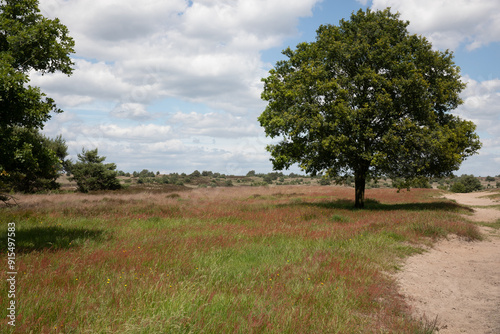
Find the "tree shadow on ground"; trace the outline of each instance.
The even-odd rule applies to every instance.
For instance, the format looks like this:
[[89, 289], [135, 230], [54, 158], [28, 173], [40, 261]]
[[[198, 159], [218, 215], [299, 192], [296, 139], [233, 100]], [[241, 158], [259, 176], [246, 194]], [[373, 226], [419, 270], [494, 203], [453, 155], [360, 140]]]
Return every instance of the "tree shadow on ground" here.
[[[64, 249], [76, 248], [88, 241], [104, 241], [109, 239], [109, 234], [103, 230], [79, 228], [68, 228], [53, 226], [35, 227], [19, 229], [15, 231], [15, 245], [15, 253], [29, 253], [35, 251], [50, 250], [54, 251]], [[0, 235], [0, 250], [7, 250], [8, 242], [8, 236], [6, 231]]]
[[381, 203], [374, 199], [365, 199], [365, 208], [359, 209], [354, 207], [354, 200], [340, 199], [335, 201], [315, 202], [303, 202], [289, 205], [297, 205], [312, 206], [330, 209], [359, 210], [382, 211], [394, 211], [398, 210], [407, 211], [440, 211], [457, 212], [464, 211], [473, 212], [473, 209], [454, 202], [446, 201], [411, 203], [395, 203], [389, 204]]

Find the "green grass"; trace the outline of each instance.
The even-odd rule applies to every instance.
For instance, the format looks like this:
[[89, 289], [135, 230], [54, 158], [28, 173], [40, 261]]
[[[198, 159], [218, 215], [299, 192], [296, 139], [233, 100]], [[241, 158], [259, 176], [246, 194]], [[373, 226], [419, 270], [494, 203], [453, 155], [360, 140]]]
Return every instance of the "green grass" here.
[[[0, 236], [1, 256], [6, 259], [6, 222], [16, 222], [17, 307], [18, 317], [15, 330], [21, 333], [263, 333], [426, 333], [428, 325], [410, 317], [405, 303], [397, 292], [394, 282], [388, 274], [397, 270], [405, 257], [422, 251], [422, 245], [454, 233], [470, 239], [480, 238], [476, 227], [458, 216], [468, 210], [454, 203], [434, 200], [430, 189], [396, 195], [388, 189], [368, 191], [371, 199], [364, 210], [353, 210], [351, 189], [328, 187], [302, 187], [304, 193], [296, 194], [297, 188], [279, 187], [279, 194], [266, 187], [232, 190], [200, 189], [175, 196], [132, 194], [77, 195], [48, 199], [26, 196], [20, 197], [21, 207], [0, 210], [0, 222], [4, 227]], [[0, 299], [5, 306], [8, 288], [5, 269], [0, 275]], [[6, 308], [2, 307], [3, 328], [9, 328], [6, 324]]]

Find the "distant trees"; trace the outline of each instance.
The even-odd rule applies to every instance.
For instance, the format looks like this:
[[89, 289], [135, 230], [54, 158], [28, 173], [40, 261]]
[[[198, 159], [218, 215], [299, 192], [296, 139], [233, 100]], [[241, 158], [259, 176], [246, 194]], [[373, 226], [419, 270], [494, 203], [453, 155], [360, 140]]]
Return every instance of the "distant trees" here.
[[113, 163], [104, 164], [103, 161], [107, 158], [98, 156], [98, 150], [97, 148], [93, 150], [88, 150], [82, 149], [82, 153], [77, 155], [79, 161], [69, 166], [73, 176], [69, 179], [75, 181], [76, 181], [79, 191], [84, 192], [99, 190], [116, 190], [122, 188], [117, 178], [116, 165]]

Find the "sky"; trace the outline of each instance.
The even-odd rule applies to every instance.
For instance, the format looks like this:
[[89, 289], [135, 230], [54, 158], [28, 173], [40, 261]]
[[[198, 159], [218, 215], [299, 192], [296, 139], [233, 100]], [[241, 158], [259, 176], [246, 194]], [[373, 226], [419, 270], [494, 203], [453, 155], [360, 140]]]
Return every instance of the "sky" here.
[[[468, 84], [461, 97], [465, 102], [452, 113], [476, 124], [483, 146], [478, 154], [468, 158], [455, 174], [500, 175], [500, 14], [500, 0], [206, 0], [105, 0], [89, 2], [85, 0], [40, 0], [40, 13], [49, 18], [59, 18], [68, 28], [76, 44], [72, 57], [75, 64], [73, 75], [31, 73], [31, 85], [39, 86], [65, 112], [54, 116], [46, 123], [43, 133], [51, 138], [61, 134], [68, 145], [69, 158], [75, 160], [81, 150], [98, 148], [99, 154], [125, 172], [147, 170], [164, 173], [188, 173], [205, 170], [232, 175], [243, 175], [252, 170], [263, 173], [272, 171], [270, 155], [264, 147], [274, 141], [267, 138], [257, 119], [267, 104], [260, 97], [263, 86], [261, 80], [283, 55], [281, 51], [288, 47], [294, 48], [298, 43], [314, 41], [317, 28], [322, 24], [336, 24], [360, 9], [384, 9], [389, 7], [410, 22], [409, 33], [425, 36], [437, 50], [453, 50], [455, 62], [461, 69], [462, 80]], [[300, 172], [299, 167], [292, 167], [288, 172]]]

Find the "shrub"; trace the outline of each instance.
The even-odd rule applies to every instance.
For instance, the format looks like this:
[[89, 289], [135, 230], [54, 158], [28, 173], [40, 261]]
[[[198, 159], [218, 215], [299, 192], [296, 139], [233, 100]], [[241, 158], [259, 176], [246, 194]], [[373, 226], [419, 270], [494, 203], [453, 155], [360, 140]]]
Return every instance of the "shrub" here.
[[155, 173], [146, 169], [144, 169], [139, 173], [139, 177], [155, 177]]
[[332, 184], [331, 183], [331, 181], [329, 179], [325, 178], [321, 178], [319, 182], [319, 184], [324, 186]]
[[489, 182], [492, 181], [494, 182], [495, 180], [495, 178], [490, 176], [488, 176], [484, 179]]
[[76, 181], [79, 191], [86, 192], [96, 190], [113, 190], [120, 189], [121, 186], [117, 178], [116, 165], [113, 163], [104, 164], [103, 161], [107, 158], [98, 156], [98, 148], [94, 150], [88, 150], [82, 149], [82, 153], [78, 155], [79, 162], [76, 163], [71, 166], [71, 171], [73, 176], [70, 180]]
[[263, 178], [263, 182], [265, 182], [267, 184], [271, 184], [273, 181], [272, 177], [269, 175], [265, 175]]
[[480, 190], [483, 188], [480, 182], [477, 178], [472, 175], [462, 175], [462, 176], [454, 180], [454, 182], [450, 188], [451, 192], [462, 193], [467, 193], [475, 191]]
[[450, 191], [457, 193], [467, 193], [466, 188], [464, 184], [459, 182], [455, 182], [450, 188]]

